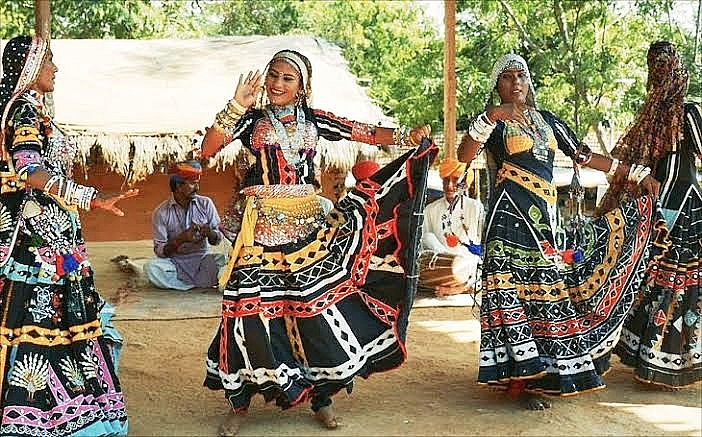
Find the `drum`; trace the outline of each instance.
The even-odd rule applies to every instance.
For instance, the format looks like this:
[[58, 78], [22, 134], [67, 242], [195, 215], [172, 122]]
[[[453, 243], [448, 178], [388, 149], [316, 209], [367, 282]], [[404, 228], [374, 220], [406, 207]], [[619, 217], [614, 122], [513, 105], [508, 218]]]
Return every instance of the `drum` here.
[[464, 260], [456, 257], [455, 255], [443, 253], [438, 253], [430, 251], [424, 251], [418, 256], [419, 272], [418, 291], [423, 292], [427, 292], [442, 295], [451, 295], [472, 292], [475, 281], [475, 275], [467, 282], [459, 280], [454, 273], [455, 264], [463, 264]]

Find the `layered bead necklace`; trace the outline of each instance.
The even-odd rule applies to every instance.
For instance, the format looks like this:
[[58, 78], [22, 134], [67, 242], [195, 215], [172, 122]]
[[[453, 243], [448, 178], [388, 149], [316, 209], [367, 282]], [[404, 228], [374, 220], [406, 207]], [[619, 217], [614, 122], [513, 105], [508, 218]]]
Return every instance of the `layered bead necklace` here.
[[[278, 139], [278, 143], [287, 162], [295, 166], [301, 158], [299, 151], [304, 147], [303, 138], [306, 122], [304, 111], [301, 110], [294, 105], [288, 105], [283, 107], [278, 107], [266, 106], [265, 111], [273, 127]], [[291, 114], [295, 114], [295, 124], [290, 124], [287, 129], [279, 119]]]
[[530, 121], [528, 127], [520, 126], [522, 133], [532, 138], [534, 143], [533, 145], [532, 152], [533, 156], [538, 160], [544, 162], [548, 162], [549, 148], [549, 142], [550, 134], [548, 125], [539, 115], [535, 118], [531, 110], [527, 110], [525, 113]]

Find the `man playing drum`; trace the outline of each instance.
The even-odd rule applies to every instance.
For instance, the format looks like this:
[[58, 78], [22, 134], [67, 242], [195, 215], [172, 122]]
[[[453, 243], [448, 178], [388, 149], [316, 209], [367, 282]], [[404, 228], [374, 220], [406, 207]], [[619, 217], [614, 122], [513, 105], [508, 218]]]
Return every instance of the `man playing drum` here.
[[[468, 292], [474, 285], [477, 279], [477, 268], [480, 262], [480, 248], [482, 229], [485, 215], [483, 205], [479, 200], [463, 195], [456, 199], [458, 181], [465, 171], [465, 164], [453, 158], [445, 158], [440, 165], [439, 173], [443, 183], [444, 196], [426, 206], [423, 228], [422, 244], [424, 251], [420, 259], [420, 271], [419, 288], [432, 291], [438, 295], [443, 296]], [[472, 171], [466, 174], [466, 188], [472, 184]], [[453, 201], [458, 202], [451, 208]]]

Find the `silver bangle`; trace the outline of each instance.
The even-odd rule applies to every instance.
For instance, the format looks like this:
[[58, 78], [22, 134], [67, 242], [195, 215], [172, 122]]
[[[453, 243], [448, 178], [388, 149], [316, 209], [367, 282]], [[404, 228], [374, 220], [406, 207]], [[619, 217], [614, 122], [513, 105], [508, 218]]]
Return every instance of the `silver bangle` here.
[[613, 158], [609, 169], [606, 174], [607, 177], [613, 178], [620, 163], [619, 159]]
[[651, 170], [649, 167], [635, 164], [632, 164], [629, 171], [627, 178], [628, 181], [638, 184], [647, 176], [651, 174]]

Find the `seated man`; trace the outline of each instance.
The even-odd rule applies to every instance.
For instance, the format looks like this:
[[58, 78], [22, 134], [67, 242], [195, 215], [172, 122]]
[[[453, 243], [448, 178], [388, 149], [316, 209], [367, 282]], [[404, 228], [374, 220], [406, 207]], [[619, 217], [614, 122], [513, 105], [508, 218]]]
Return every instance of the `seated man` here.
[[[455, 159], [447, 158], [441, 162], [439, 173], [443, 183], [444, 197], [427, 205], [423, 224], [422, 247], [425, 252], [420, 259], [420, 288], [431, 288], [436, 294], [443, 295], [456, 294], [468, 291], [477, 281], [477, 267], [480, 262], [480, 247], [482, 230], [484, 219], [484, 209], [481, 202], [465, 195], [458, 199], [453, 211], [449, 216], [450, 203], [455, 199], [458, 180], [465, 171], [465, 164]], [[472, 173], [468, 172], [466, 183], [468, 187], [472, 184]]]
[[197, 194], [202, 170], [198, 161], [186, 161], [174, 165], [170, 170], [170, 187], [172, 195], [155, 209], [152, 216], [152, 227], [155, 258], [149, 259], [144, 266], [144, 272], [149, 281], [158, 288], [184, 290], [217, 286], [219, 269], [225, 265], [225, 255], [220, 253], [208, 253], [209, 245], [218, 245], [224, 237], [219, 229], [220, 217], [211, 199]]

